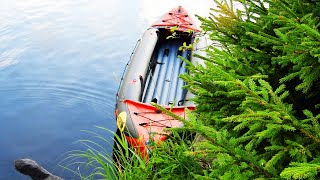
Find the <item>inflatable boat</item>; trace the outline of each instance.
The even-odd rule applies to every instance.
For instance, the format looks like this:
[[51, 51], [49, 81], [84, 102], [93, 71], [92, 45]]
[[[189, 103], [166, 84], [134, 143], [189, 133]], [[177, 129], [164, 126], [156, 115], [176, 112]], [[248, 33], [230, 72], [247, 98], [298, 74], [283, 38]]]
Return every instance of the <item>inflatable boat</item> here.
[[[143, 156], [147, 156], [151, 146], [155, 141], [157, 143], [165, 140], [169, 134], [165, 129], [183, 126], [181, 121], [173, 119], [151, 105], [150, 102], [157, 103], [180, 117], [186, 118], [185, 109], [194, 110], [194, 104], [187, 100], [193, 97], [192, 93], [184, 89], [185, 82], [179, 78], [179, 74], [188, 73], [185, 67], [185, 62], [181, 60], [181, 57], [190, 61], [194, 64], [201, 63], [203, 61], [192, 54], [204, 54], [200, 49], [206, 46], [206, 38], [197, 35], [201, 32], [184, 8], [180, 6], [168, 12], [159, 20], [146, 30], [133, 51], [122, 78], [117, 95], [116, 112], [118, 130], [124, 133], [129, 145], [137, 151]], [[192, 48], [183, 48], [190, 44], [194, 44]]]

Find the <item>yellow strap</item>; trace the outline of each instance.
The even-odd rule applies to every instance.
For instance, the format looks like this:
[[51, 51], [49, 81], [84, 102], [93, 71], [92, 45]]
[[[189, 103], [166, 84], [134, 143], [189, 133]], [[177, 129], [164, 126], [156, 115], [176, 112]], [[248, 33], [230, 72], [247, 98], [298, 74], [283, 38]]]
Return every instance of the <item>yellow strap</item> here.
[[126, 112], [122, 112], [118, 115], [117, 120], [117, 126], [121, 133], [123, 132], [126, 125], [127, 115], [127, 113]]

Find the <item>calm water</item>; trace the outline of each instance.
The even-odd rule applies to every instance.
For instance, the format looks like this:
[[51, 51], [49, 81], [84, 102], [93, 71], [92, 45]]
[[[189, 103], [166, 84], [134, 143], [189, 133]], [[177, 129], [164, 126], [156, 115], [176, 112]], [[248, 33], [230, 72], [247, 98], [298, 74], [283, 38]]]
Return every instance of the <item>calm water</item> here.
[[[126, 1], [108, 0], [79, 0], [75, 1], [67, 0], [23, 0], [1, 0], [0, 13], [0, 152], [0, 179], [29, 179], [17, 173], [13, 167], [13, 160], [27, 157], [36, 160], [50, 171], [56, 174], [70, 179], [69, 173], [63, 171], [58, 165], [59, 161], [63, 158], [62, 154], [73, 149], [83, 149], [81, 145], [73, 143], [80, 139], [85, 139], [91, 136], [85, 133], [80, 130], [98, 131], [93, 125], [103, 126], [115, 131], [114, 108], [116, 91], [118, 86], [117, 82], [136, 42], [146, 28], [164, 13], [177, 5], [182, 5], [189, 11], [202, 15], [207, 15], [209, 8], [214, 3], [209, 0], [192, 1], [164, 0], [153, 1], [147, 0]], [[106, 134], [106, 138], [111, 138], [111, 134]], [[107, 147], [111, 151], [111, 147]]]

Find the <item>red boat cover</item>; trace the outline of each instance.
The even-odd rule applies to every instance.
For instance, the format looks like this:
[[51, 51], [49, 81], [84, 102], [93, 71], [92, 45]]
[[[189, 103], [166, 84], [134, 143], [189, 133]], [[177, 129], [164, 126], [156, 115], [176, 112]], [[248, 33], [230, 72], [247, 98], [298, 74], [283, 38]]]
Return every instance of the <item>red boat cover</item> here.
[[177, 8], [175, 8], [170, 11], [162, 17], [162, 18], [152, 25], [152, 27], [160, 27], [169, 28], [175, 26], [179, 27], [176, 29], [179, 31], [193, 30], [197, 32], [201, 32], [200, 31], [186, 11], [185, 9], [180, 6]]
[[[127, 137], [128, 142], [134, 147], [144, 154], [146, 153], [146, 145], [151, 141], [156, 142], [164, 141], [169, 133], [164, 130], [167, 128], [172, 128], [182, 126], [182, 121], [176, 120], [169, 116], [165, 114], [161, 111], [150, 105], [130, 100], [125, 100], [124, 103], [126, 103], [128, 108], [129, 114], [131, 117], [132, 122], [139, 135], [139, 139], [132, 138], [128, 136]], [[181, 117], [185, 118], [186, 114], [185, 113], [185, 108], [188, 108], [190, 110], [194, 110], [194, 107], [175, 107], [171, 108], [168, 106], [164, 107], [169, 110], [175, 114]]]

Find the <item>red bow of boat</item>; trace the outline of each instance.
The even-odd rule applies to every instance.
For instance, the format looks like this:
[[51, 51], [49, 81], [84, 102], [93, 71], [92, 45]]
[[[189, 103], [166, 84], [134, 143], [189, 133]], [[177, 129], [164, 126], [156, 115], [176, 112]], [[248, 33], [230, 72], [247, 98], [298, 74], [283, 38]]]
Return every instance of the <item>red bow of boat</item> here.
[[183, 7], [179, 6], [179, 7], [173, 9], [164, 15], [163, 14], [162, 18], [153, 24], [152, 27], [159, 27], [168, 28], [175, 27], [176, 25], [177, 29], [175, 30], [181, 31], [192, 30], [197, 32], [201, 32], [200, 31], [192, 19]]

